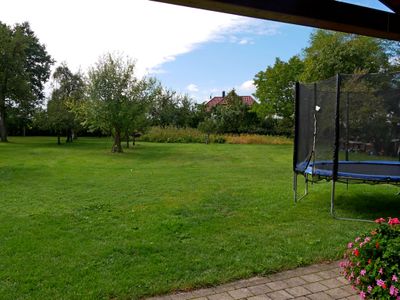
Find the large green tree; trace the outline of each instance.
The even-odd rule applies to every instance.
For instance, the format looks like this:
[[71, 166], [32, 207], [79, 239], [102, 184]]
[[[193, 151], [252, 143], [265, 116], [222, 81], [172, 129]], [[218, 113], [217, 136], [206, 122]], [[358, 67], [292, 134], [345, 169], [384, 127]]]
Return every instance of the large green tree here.
[[12, 27], [0, 22], [0, 139], [3, 143], [7, 141], [7, 113], [10, 107], [18, 108], [22, 106], [25, 110], [38, 104], [44, 97], [43, 88], [50, 75], [50, 67], [53, 61], [46, 51], [45, 46], [41, 44], [30, 27], [29, 23], [16, 24]]
[[352, 34], [323, 30], [317, 30], [311, 34], [310, 41], [310, 45], [304, 49], [304, 71], [301, 77], [301, 81], [312, 82], [328, 78], [338, 73], [342, 73], [351, 74], [362, 71], [371, 73], [384, 71], [388, 70], [390, 66], [389, 59], [389, 51], [393, 45], [379, 39]]
[[159, 84], [153, 79], [144, 78], [138, 79], [135, 75], [135, 63], [130, 59], [124, 59], [124, 57], [107, 54], [99, 59], [97, 63], [89, 72], [89, 81], [88, 90], [90, 99], [84, 104], [84, 109], [87, 121], [93, 129], [98, 128], [106, 132], [111, 132], [114, 137], [114, 142], [112, 148], [112, 152], [122, 152], [121, 140], [124, 134], [130, 131], [134, 131], [136, 127], [142, 127], [151, 103], [159, 92]]
[[254, 79], [254, 83], [256, 87], [255, 96], [259, 99], [259, 104], [254, 107], [258, 115], [262, 118], [271, 118], [276, 120], [277, 122], [285, 124], [290, 128], [293, 124], [294, 100], [294, 87], [295, 83], [303, 72], [304, 68], [304, 64], [299, 56], [294, 56], [286, 62], [278, 58], [277, 57], [273, 66], [268, 66], [266, 70], [257, 73]]

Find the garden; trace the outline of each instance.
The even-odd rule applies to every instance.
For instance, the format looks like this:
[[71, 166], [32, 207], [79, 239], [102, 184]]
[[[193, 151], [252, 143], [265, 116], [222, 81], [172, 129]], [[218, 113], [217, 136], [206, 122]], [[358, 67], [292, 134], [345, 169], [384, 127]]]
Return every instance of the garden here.
[[[314, 263], [341, 258], [348, 242], [366, 230], [374, 230], [374, 224], [338, 221], [329, 216], [329, 184], [315, 184], [308, 198], [295, 205], [292, 200], [292, 145], [185, 144], [137, 142], [135, 148], [125, 149], [124, 154], [112, 154], [109, 150], [113, 142], [110, 138], [79, 138], [79, 142], [58, 146], [51, 137], [9, 137], [10, 142], [1, 144], [0, 181], [1, 208], [0, 213], [0, 295], [6, 299], [114, 298], [123, 299], [137, 299], [148, 296], [215, 285], [258, 274], [263, 275]], [[400, 210], [395, 187], [356, 185], [338, 185], [337, 211], [342, 215], [371, 219], [397, 214]]]

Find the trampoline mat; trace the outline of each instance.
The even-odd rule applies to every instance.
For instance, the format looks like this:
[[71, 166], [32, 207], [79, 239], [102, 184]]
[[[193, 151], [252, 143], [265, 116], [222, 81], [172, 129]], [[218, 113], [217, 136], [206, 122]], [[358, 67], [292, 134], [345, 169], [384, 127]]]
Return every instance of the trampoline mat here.
[[[400, 182], [400, 162], [394, 161], [339, 161], [338, 168], [338, 178], [353, 179], [358, 180], [371, 181]], [[315, 175], [328, 178], [332, 178], [333, 162], [331, 161], [314, 161], [316, 162], [311, 162], [303, 173], [315, 176]]]

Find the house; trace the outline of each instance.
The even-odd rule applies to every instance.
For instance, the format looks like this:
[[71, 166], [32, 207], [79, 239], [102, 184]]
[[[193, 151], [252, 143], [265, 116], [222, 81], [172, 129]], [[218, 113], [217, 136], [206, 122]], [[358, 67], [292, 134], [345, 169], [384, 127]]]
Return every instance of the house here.
[[[205, 104], [207, 110], [211, 110], [214, 107], [218, 105], [226, 105], [225, 96], [225, 91], [223, 91], [222, 94], [222, 96], [214, 97], [207, 102]], [[251, 96], [240, 96], [240, 99], [241, 97], [243, 103], [249, 106], [251, 106], [255, 103], [256, 103], [255, 99]]]

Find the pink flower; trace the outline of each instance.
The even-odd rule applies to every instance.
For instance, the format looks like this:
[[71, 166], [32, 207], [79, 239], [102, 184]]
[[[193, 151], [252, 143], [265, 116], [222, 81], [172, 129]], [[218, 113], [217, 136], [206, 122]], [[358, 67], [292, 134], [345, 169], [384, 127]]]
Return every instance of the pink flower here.
[[373, 288], [370, 284], [367, 288], [367, 289], [370, 294]]
[[366, 272], [366, 270], [364, 269], [360, 271], [360, 275], [363, 276], [365, 276]]
[[391, 296], [397, 296], [399, 291], [396, 287], [392, 285], [390, 288], [389, 293]]
[[383, 273], [383, 268], [380, 268], [378, 272], [379, 273], [382, 275]]
[[397, 282], [398, 282], [398, 277], [394, 274], [393, 273], [392, 280], [392, 281]]
[[380, 279], [379, 278], [376, 282], [378, 286], [383, 287], [381, 288], [386, 289], [386, 286], [385, 281], [384, 281]]
[[363, 291], [361, 291], [360, 294], [359, 294], [362, 299], [365, 299], [366, 297], [366, 293]]
[[364, 240], [364, 243], [368, 243], [371, 239], [370, 237], [366, 237]]
[[376, 223], [380, 224], [385, 222], [387, 221], [383, 218], [378, 218], [380, 219], [376, 219], [375, 222]]
[[400, 220], [397, 218], [389, 218], [388, 224], [391, 225], [396, 225], [400, 224]]
[[353, 243], [351, 242], [349, 242], [347, 246], [349, 250], [350, 249], [353, 247]]
[[362, 239], [359, 237], [358, 236], [355, 240], [356, 243], [360, 241]]

